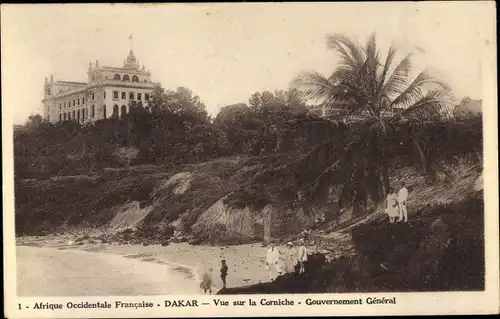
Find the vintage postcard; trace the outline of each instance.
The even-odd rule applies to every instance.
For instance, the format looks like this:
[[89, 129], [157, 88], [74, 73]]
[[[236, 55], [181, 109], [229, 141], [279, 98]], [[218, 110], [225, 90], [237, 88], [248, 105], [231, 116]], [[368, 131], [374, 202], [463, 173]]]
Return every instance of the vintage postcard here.
[[499, 313], [499, 255], [496, 28], [495, 3], [488, 1], [424, 2], [141, 4], [7, 4], [1, 6], [4, 265], [5, 316], [9, 318], [109, 318], [343, 315], [488, 314]]

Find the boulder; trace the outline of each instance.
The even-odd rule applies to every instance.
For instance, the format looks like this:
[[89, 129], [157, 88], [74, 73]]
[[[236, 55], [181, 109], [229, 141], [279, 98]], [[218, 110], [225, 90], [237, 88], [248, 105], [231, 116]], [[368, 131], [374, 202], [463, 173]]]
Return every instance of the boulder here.
[[[261, 238], [264, 236], [263, 231], [264, 226], [262, 216], [262, 210], [254, 210], [248, 207], [240, 208], [232, 207], [224, 202], [226, 196], [218, 201], [201, 215], [192, 227], [193, 232], [197, 234], [207, 234], [212, 229], [224, 230], [225, 235], [234, 237], [250, 239], [255, 238]], [[222, 227], [216, 227], [217, 225]]]

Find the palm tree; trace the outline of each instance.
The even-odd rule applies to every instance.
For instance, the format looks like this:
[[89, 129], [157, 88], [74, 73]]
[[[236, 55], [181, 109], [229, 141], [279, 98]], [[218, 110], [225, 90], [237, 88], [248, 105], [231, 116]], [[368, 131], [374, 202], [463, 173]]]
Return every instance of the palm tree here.
[[390, 189], [389, 166], [402, 136], [401, 131], [405, 132], [405, 136], [412, 144], [420, 158], [420, 163], [425, 171], [427, 162], [419, 142], [411, 133], [411, 128], [441, 120], [449, 115], [448, 106], [451, 97], [447, 86], [434, 78], [426, 71], [422, 71], [412, 81], [409, 76], [412, 65], [410, 55], [406, 56], [396, 64], [396, 50], [392, 45], [388, 50], [384, 60], [378, 51], [375, 35], [371, 34], [363, 48], [347, 37], [340, 35], [329, 35], [326, 39], [328, 48], [337, 52], [340, 57], [340, 62], [330, 75], [325, 76], [317, 72], [303, 72], [293, 82], [294, 86], [300, 89], [306, 98], [318, 101], [328, 110], [338, 109], [340, 118], [351, 126], [349, 137], [343, 139], [342, 145], [333, 145], [331, 141], [326, 141], [319, 147], [336, 152], [335, 160], [319, 175], [306, 191], [316, 193], [322, 185], [326, 187], [337, 186], [341, 202], [351, 201], [367, 205], [368, 197], [378, 200]]

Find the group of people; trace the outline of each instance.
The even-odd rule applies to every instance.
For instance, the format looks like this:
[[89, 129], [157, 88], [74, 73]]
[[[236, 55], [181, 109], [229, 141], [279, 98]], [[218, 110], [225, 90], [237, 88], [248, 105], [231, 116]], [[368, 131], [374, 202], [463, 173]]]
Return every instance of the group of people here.
[[401, 221], [406, 222], [408, 221], [407, 205], [408, 195], [408, 190], [405, 186], [405, 183], [403, 182], [397, 194], [392, 187], [391, 187], [387, 196], [387, 203], [386, 212], [388, 215], [390, 223], [394, 223], [397, 217], [397, 222]]
[[[212, 292], [212, 276], [213, 268], [210, 268], [209, 271], [204, 273], [202, 279], [200, 286], [200, 287], [204, 292], [206, 295], [207, 291], [210, 295]], [[228, 267], [226, 261], [227, 260], [222, 260], [221, 263], [220, 275], [223, 286], [223, 289], [226, 288], [226, 280], [228, 273]]]
[[[299, 264], [299, 274], [305, 273], [305, 262], [308, 260], [306, 247], [304, 245], [304, 239], [300, 239], [297, 249], [294, 249], [293, 243], [289, 242], [286, 244], [286, 248], [282, 253], [281, 249], [276, 246], [274, 242], [270, 242], [266, 255], [266, 268], [269, 272], [269, 278], [272, 282], [277, 276], [287, 273], [295, 273], [295, 265]], [[204, 293], [212, 294], [212, 288], [213, 284], [212, 280], [213, 268], [211, 268], [203, 274], [200, 286]], [[226, 260], [222, 260], [221, 263], [220, 273], [223, 289], [226, 288], [226, 280], [228, 273], [228, 267]]]
[[266, 267], [269, 272], [269, 278], [272, 282], [276, 277], [285, 273], [294, 273], [296, 264], [299, 263], [299, 274], [305, 273], [305, 263], [307, 260], [307, 251], [304, 245], [304, 240], [301, 239], [296, 250], [291, 242], [287, 242], [285, 251], [282, 252], [273, 242], [270, 243], [266, 255]]

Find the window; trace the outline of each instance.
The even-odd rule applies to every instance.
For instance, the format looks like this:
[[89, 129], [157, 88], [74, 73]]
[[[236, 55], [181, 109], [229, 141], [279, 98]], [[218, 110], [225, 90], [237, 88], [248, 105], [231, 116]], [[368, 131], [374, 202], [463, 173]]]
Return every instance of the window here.
[[82, 109], [82, 120], [83, 122], [86, 118], [86, 114], [85, 109]]
[[121, 80], [121, 78], [119, 74], [115, 74], [113, 79], [116, 80]]
[[64, 121], [68, 120], [67, 119], [67, 114], [65, 113], [64, 112], [63, 117]]
[[126, 92], [122, 92], [121, 97], [121, 99], [126, 99]]
[[130, 79], [128, 75], [124, 75], [123, 77], [123, 81], [130, 81]]
[[103, 118], [106, 118], [106, 105], [103, 105]]
[[145, 100], [148, 101], [149, 101], [149, 94], [147, 93], [145, 93]]
[[106, 99], [106, 91], [104, 91], [103, 94], [104, 99]]
[[126, 113], [127, 110], [125, 105], [122, 105], [121, 108], [121, 117], [123, 117], [127, 114]]
[[141, 93], [137, 93], [137, 100], [141, 100], [142, 98], [142, 94]]
[[129, 92], [129, 98], [130, 100], [134, 100], [134, 92]]
[[92, 100], [96, 99], [95, 98], [94, 92], [92, 95]]
[[85, 104], [85, 98], [83, 96], [82, 100], [82, 104]]
[[59, 107], [60, 111], [62, 108], [62, 104], [60, 102]]
[[66, 107], [66, 102], [63, 103], [64, 107], [65, 109]]
[[80, 110], [77, 110], [77, 121], [80, 122]]
[[72, 114], [72, 118], [74, 121], [75, 117], [75, 112], [73, 109]]
[[62, 119], [62, 114], [59, 114], [59, 121], [63, 120]]
[[96, 106], [92, 105], [91, 110], [91, 118], [94, 118], [95, 116], [95, 107]]
[[118, 105], [114, 105], [113, 107], [113, 111], [112, 116], [114, 117], [118, 117], [119, 111], [119, 107]]
[[73, 100], [73, 106], [75, 106], [75, 102], [77, 101]]
[[139, 79], [135, 74], [132, 78], [132, 82], [139, 82]]
[[113, 98], [118, 99], [119, 97], [119, 92], [117, 91], [113, 91]]
[[77, 105], [80, 105], [80, 98], [78, 98], [77, 101]]

